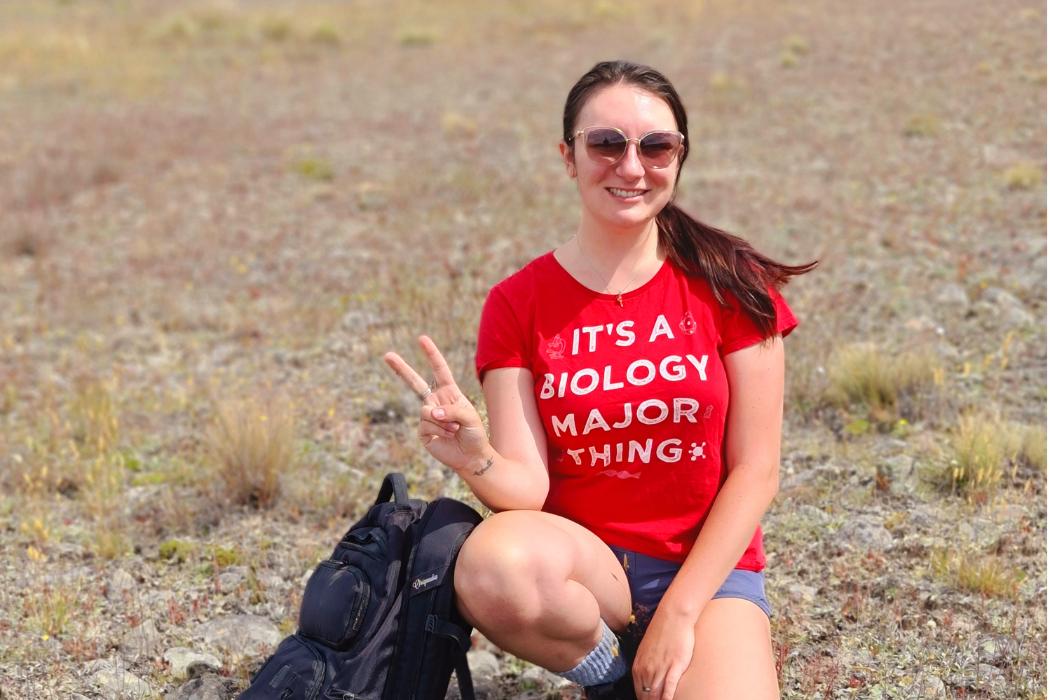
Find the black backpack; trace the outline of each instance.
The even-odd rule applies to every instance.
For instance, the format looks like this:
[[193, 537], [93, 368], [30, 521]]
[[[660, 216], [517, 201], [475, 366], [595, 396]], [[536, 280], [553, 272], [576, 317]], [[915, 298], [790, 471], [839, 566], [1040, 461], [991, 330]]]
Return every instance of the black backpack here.
[[308, 580], [301, 605], [298, 632], [284, 639], [239, 698], [243, 700], [443, 700], [454, 669], [463, 700], [474, 700], [473, 686], [466, 658], [472, 630], [456, 609], [453, 585], [454, 564], [465, 538], [482, 519], [474, 509], [456, 499], [440, 498], [431, 502], [408, 498], [407, 483], [399, 472], [386, 475], [374, 505], [341, 539], [330, 558], [320, 563]]

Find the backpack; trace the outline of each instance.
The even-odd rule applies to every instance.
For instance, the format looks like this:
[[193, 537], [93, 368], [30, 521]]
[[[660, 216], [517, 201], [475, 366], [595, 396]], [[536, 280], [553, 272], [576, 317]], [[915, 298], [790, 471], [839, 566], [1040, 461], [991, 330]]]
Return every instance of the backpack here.
[[482, 519], [473, 508], [452, 498], [440, 498], [431, 502], [408, 498], [407, 483], [400, 472], [386, 475], [374, 505], [340, 540], [330, 558], [321, 562], [308, 580], [301, 604], [298, 632], [284, 639], [258, 672], [238, 700], [443, 700], [454, 669], [463, 700], [474, 700], [474, 690], [466, 658], [472, 628], [456, 609], [453, 585], [454, 564], [465, 538]]

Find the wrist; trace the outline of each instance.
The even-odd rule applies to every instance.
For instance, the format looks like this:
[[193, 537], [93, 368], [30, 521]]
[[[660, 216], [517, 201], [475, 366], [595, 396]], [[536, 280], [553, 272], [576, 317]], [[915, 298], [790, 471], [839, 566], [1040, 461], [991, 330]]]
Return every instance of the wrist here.
[[672, 595], [669, 589], [660, 602], [657, 609], [657, 613], [667, 618], [683, 621], [694, 622], [698, 619], [703, 608], [693, 595], [688, 598]]
[[484, 476], [493, 466], [498, 455], [494, 449], [487, 442], [476, 455], [468, 459], [464, 466], [457, 470], [463, 477], [478, 476]]

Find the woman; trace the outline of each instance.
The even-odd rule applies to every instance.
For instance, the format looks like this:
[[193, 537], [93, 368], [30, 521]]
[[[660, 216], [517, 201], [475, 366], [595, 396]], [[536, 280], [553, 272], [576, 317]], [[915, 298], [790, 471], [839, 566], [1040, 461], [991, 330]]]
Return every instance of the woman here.
[[[566, 172], [577, 183], [582, 211], [575, 236], [492, 288], [483, 309], [476, 364], [488, 411], [489, 433], [430, 338], [419, 339], [437, 379], [433, 387], [393, 352], [384, 359], [423, 399], [419, 435], [430, 454], [456, 471], [494, 514], [477, 527], [463, 546], [454, 574], [458, 605], [465, 618], [502, 649], [586, 686], [589, 697], [628, 697], [632, 686], [638, 698], [776, 698], [778, 691], [763, 584], [764, 558], [759, 520], [777, 491], [784, 366], [783, 338], [796, 322], [776, 288], [815, 265], [784, 266], [756, 252], [745, 241], [695, 221], [671, 203], [689, 146], [686, 114], [677, 93], [664, 76], [649, 67], [618, 61], [598, 64], [575, 84], [566, 101], [560, 150]], [[639, 641], [629, 669], [616, 634]]]

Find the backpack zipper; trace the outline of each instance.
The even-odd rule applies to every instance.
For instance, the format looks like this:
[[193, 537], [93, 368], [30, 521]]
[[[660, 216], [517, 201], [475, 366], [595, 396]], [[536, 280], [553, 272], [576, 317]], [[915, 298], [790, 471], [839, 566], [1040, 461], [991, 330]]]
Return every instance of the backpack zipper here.
[[371, 589], [369, 581], [361, 576], [361, 591], [355, 604], [355, 608], [353, 614], [352, 633], [359, 631], [371, 595]]

